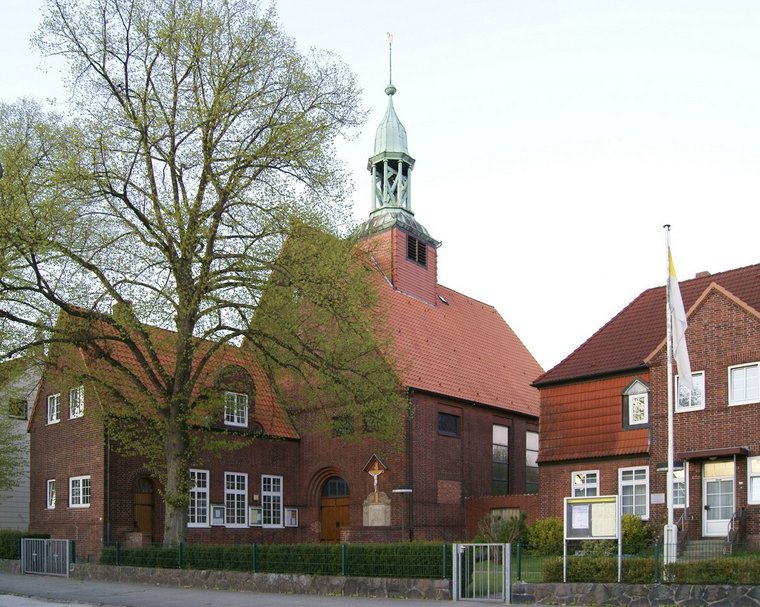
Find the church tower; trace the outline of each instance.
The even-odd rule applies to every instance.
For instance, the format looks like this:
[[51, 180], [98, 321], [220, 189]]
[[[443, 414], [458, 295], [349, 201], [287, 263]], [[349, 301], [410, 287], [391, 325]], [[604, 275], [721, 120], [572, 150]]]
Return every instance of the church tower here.
[[[359, 233], [394, 288], [433, 305], [437, 305], [437, 249], [440, 245], [414, 217], [411, 202], [411, 176], [415, 161], [408, 153], [407, 134], [395, 111], [393, 97], [397, 90], [390, 77], [385, 92], [388, 96], [388, 105], [384, 116], [376, 131], [374, 153], [368, 161], [368, 170], [371, 174], [372, 190], [371, 209], [369, 217], [359, 228]], [[389, 34], [389, 53], [391, 39]]]

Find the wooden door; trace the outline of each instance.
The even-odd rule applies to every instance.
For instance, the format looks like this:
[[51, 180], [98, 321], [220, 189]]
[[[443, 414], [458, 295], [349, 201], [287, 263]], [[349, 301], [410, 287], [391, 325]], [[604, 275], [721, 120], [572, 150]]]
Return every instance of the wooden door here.
[[340, 528], [349, 525], [349, 497], [338, 497], [336, 498], [322, 498], [320, 503], [321, 509], [321, 540], [327, 542], [340, 542]]
[[141, 478], [137, 481], [134, 497], [134, 513], [136, 530], [148, 535], [152, 536], [153, 528], [154, 493], [153, 484], [149, 478]]

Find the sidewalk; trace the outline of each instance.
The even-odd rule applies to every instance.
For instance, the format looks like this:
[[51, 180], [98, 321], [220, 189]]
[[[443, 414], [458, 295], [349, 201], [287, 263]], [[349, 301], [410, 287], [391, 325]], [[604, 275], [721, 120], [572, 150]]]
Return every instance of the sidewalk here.
[[[60, 577], [16, 574], [0, 572], [0, 607], [74, 607], [78, 606], [129, 607], [206, 607], [210, 606], [233, 607], [384, 607], [392, 606], [399, 607], [400, 603], [414, 607], [434, 607], [441, 601], [421, 600], [304, 595], [273, 594], [208, 590], [98, 581], [86, 581]], [[22, 599], [17, 597], [33, 597], [30, 599]]]

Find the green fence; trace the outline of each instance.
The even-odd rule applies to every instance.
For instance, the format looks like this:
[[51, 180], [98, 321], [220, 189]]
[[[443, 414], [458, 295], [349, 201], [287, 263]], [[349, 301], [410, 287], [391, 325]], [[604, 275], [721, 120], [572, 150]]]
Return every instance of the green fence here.
[[252, 544], [220, 545], [184, 544], [169, 548], [154, 546], [143, 548], [125, 548], [118, 543], [105, 546], [101, 556], [102, 564], [188, 569], [206, 569], [294, 574], [447, 579], [451, 578], [451, 545], [436, 543], [356, 544], [349, 545], [321, 544], [284, 545], [280, 544]]
[[[629, 547], [624, 546], [621, 573], [622, 583], [641, 584], [659, 583], [760, 585], [760, 553], [755, 548], [742, 544], [731, 546], [722, 542], [694, 542], [678, 547], [676, 561], [666, 566], [663, 562], [663, 543], [654, 543], [643, 546]], [[599, 542], [596, 547], [592, 544], [584, 544], [583, 549], [572, 547], [568, 548], [567, 569], [567, 582], [600, 583], [616, 582], [618, 573], [617, 544], [613, 542], [603, 543]], [[564, 573], [563, 546], [539, 547], [513, 545], [512, 566], [513, 582], [519, 581], [539, 583], [546, 582], [562, 582]]]

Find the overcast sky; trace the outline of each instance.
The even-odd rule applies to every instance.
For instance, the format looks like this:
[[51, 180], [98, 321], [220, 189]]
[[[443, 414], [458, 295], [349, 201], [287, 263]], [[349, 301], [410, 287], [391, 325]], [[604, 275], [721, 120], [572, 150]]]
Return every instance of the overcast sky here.
[[[388, 54], [386, 32], [393, 33], [394, 106], [408, 133], [409, 153], [416, 159], [411, 200], [415, 216], [442, 245], [439, 251], [439, 283], [495, 306], [545, 369], [551, 369], [645, 289], [663, 285], [667, 274], [664, 223], [672, 224], [671, 241], [678, 276], [683, 281], [701, 271], [717, 272], [760, 262], [760, 4], [757, 0], [397, 0], [369, 2], [365, 0], [281, 0], [277, 4], [281, 25], [305, 49], [312, 46], [337, 53], [357, 76], [371, 117], [357, 140], [340, 146], [340, 155], [354, 173], [356, 219], [365, 219], [370, 209], [370, 178], [365, 166], [373, 151], [374, 132], [387, 104]], [[0, 21], [0, 102], [24, 96], [63, 96], [55, 66], [46, 74], [37, 69], [41, 58], [29, 48], [28, 39], [38, 24], [40, 0], [3, 0]]]

